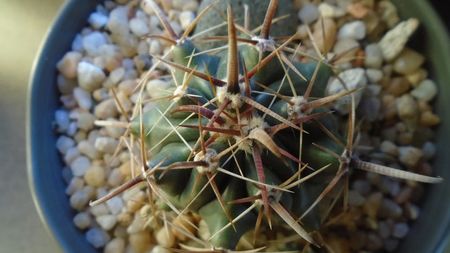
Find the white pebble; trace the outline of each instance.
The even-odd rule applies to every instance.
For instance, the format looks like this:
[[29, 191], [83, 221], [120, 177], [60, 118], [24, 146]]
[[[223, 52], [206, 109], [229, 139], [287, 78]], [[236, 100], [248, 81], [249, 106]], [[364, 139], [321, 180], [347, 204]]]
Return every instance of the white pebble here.
[[319, 16], [319, 12], [318, 7], [314, 4], [307, 3], [300, 9], [298, 13], [298, 17], [303, 23], [308, 25], [312, 23], [317, 20]]
[[124, 206], [123, 200], [119, 197], [116, 197], [112, 198], [106, 202], [107, 206], [112, 214], [114, 215], [118, 215], [122, 210], [122, 209]]
[[98, 228], [92, 228], [86, 232], [86, 239], [90, 244], [96, 248], [100, 248], [105, 246], [108, 242], [110, 240], [110, 236], [104, 231]]
[[160, 55], [161, 53], [161, 45], [159, 41], [155, 40], [151, 40], [148, 42], [149, 46], [149, 51], [150, 55]]
[[78, 68], [77, 69], [79, 85], [87, 91], [92, 91], [100, 87], [102, 82], [103, 82], [106, 77], [103, 71], [98, 67], [90, 63], [82, 61], [78, 64]]
[[144, 19], [138, 18], [134, 18], [129, 21], [129, 25], [130, 29], [136, 36], [141, 37], [150, 33], [150, 30], [147, 24], [148, 22]]
[[111, 72], [106, 81], [104, 82], [103, 87], [107, 88], [111, 88], [117, 86], [117, 84], [123, 80], [125, 73], [125, 69], [123, 68], [117, 68]]
[[383, 76], [383, 72], [381, 70], [377, 69], [366, 69], [366, 75], [370, 83], [375, 84], [382, 80]]
[[83, 230], [90, 227], [92, 223], [92, 220], [89, 214], [85, 212], [81, 212], [79, 213], [78, 213], [74, 216], [73, 221], [76, 227]]
[[93, 104], [92, 99], [90, 93], [83, 89], [78, 87], [76, 87], [73, 91], [73, 93], [74, 97], [78, 104], [80, 108], [82, 108], [89, 111]]
[[100, 156], [99, 155], [93, 144], [86, 140], [83, 140], [78, 143], [77, 147], [80, 153], [87, 156], [91, 159], [96, 159]]
[[111, 11], [108, 22], [107, 26], [112, 33], [115, 33], [121, 35], [126, 34], [129, 32], [128, 21], [128, 15], [129, 11], [128, 7], [123, 6], [119, 6]]
[[73, 193], [70, 198], [70, 204], [73, 209], [81, 211], [82, 210], [84, 210], [88, 203], [90, 199], [88, 193], [82, 189]]
[[95, 148], [99, 151], [105, 153], [113, 154], [115, 152], [116, 148], [119, 143], [116, 139], [109, 137], [100, 137], [96, 139], [95, 144]]
[[[355, 107], [357, 107], [361, 99], [362, 95], [362, 88], [366, 87], [367, 83], [367, 78], [366, 78], [364, 69], [360, 68], [355, 68], [340, 73], [337, 78], [332, 81], [327, 88], [327, 94], [331, 95], [346, 91], [346, 87], [348, 90], [361, 89], [353, 93], [355, 100]], [[351, 100], [351, 96], [347, 96], [342, 98], [341, 98], [334, 103], [334, 108], [342, 114], [346, 114], [349, 112]], [[341, 83], [341, 79], [345, 85], [345, 86]]]
[[59, 136], [56, 142], [56, 147], [61, 154], [64, 154], [71, 148], [75, 145], [75, 141], [67, 136], [62, 135], [60, 136]]
[[88, 21], [91, 26], [96, 29], [100, 29], [104, 27], [108, 22], [108, 16], [107, 16], [100, 12], [94, 12], [89, 16]]
[[65, 191], [66, 194], [69, 195], [73, 195], [75, 192], [80, 191], [82, 190], [84, 186], [84, 182], [81, 178], [77, 177], [73, 177], [67, 187]]
[[411, 168], [416, 166], [422, 157], [423, 155], [422, 150], [412, 146], [408, 146], [404, 147], [399, 147], [399, 158], [400, 162], [407, 166], [411, 167]]
[[122, 173], [119, 169], [113, 169], [109, 175], [109, 176], [107, 181], [109, 186], [113, 187], [117, 187], [123, 183], [124, 177]]
[[336, 6], [326, 3], [321, 3], [318, 8], [320, 13], [323, 18], [333, 18], [340, 17], [344, 16], [346, 12], [342, 9]]
[[117, 223], [117, 219], [115, 215], [105, 215], [101, 216], [98, 216], [96, 219], [97, 223], [99, 224], [101, 228], [107, 231], [111, 230], [116, 224]]
[[195, 18], [195, 16], [194, 12], [190, 11], [184, 11], [180, 13], [179, 18], [180, 23], [182, 28], [185, 29], [187, 29], [191, 23], [192, 23]]
[[80, 152], [77, 147], [73, 147], [67, 150], [65, 155], [64, 156], [64, 162], [67, 164], [69, 164], [76, 158], [80, 155]]
[[338, 33], [338, 38], [341, 39], [349, 38], [350, 39], [360, 40], [366, 37], [366, 29], [365, 24], [361, 21], [352, 21], [354, 22], [347, 23], [343, 25], [340, 29]]
[[411, 18], [402, 22], [397, 25], [392, 29], [386, 33], [379, 43], [378, 43], [381, 49], [383, 56], [386, 61], [391, 61], [401, 53], [406, 43], [410, 37], [415, 31], [419, 25], [419, 21], [415, 18]]
[[411, 95], [419, 100], [427, 102], [431, 101], [437, 94], [438, 90], [436, 85], [432, 80], [428, 79], [427, 79], [423, 81], [411, 92]]
[[74, 176], [84, 176], [85, 173], [90, 166], [91, 164], [90, 160], [87, 157], [83, 156], [78, 156], [70, 165], [70, 167]]
[[123, 238], [117, 237], [113, 239], [106, 245], [104, 250], [103, 253], [123, 253], [125, 250], [125, 241]]
[[84, 36], [82, 41], [83, 47], [87, 53], [87, 55], [94, 57], [94, 56], [98, 56], [100, 53], [99, 48], [104, 45], [108, 43], [105, 37], [106, 36], [99, 32], [93, 32], [89, 34], [85, 36]]
[[91, 113], [87, 112], [80, 112], [77, 118], [77, 120], [78, 128], [83, 130], [87, 131], [91, 130], [94, 126], [95, 118]]
[[396, 145], [393, 142], [386, 140], [382, 142], [380, 146], [380, 150], [384, 153], [389, 154], [394, 156], [398, 155], [398, 149]]
[[109, 210], [105, 203], [102, 203], [89, 208], [89, 212], [96, 217], [104, 215], [106, 215], [110, 214]]
[[152, 249], [150, 253], [172, 253], [171, 251], [161, 246], [158, 245], [156, 246]]

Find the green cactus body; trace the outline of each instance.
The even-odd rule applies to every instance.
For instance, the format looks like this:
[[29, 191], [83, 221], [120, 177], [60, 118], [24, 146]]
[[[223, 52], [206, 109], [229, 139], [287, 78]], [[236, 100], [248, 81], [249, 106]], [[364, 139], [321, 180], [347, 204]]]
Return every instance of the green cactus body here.
[[[131, 125], [132, 133], [144, 140], [149, 153], [148, 174], [137, 179], [142, 180], [151, 177], [170, 203], [170, 208], [190, 211], [201, 216], [208, 226], [211, 237], [209, 241], [213, 248], [235, 249], [242, 235], [255, 227], [258, 217], [264, 214], [264, 226], [271, 224], [272, 228], [284, 230], [289, 226], [304, 239], [303, 244], [318, 244], [307, 231], [318, 231], [327, 217], [333, 199], [339, 198], [337, 189], [342, 189], [341, 178], [348, 175], [348, 171], [352, 165], [370, 170], [368, 163], [363, 163], [353, 156], [349, 143], [353, 141], [352, 132], [342, 134], [337, 117], [331, 113], [327, 105], [340, 97], [325, 97], [325, 89], [332, 72], [330, 65], [324, 60], [319, 60], [291, 58], [282, 50], [290, 43], [276, 43], [266, 34], [254, 37], [245, 34], [240, 38], [251, 39], [254, 43], [238, 42], [231, 8], [225, 11], [222, 1], [216, 7], [228, 15], [228, 48], [214, 54], [202, 53], [189, 38], [173, 38], [172, 61], [159, 59], [173, 68], [175, 73], [168, 91], [174, 95], [170, 98], [155, 100], [154, 108], [135, 118]], [[271, 14], [279, 2], [272, 0], [269, 5], [266, 18], [272, 19]], [[233, 7], [243, 4], [238, 1], [229, 1]], [[347, 148], [340, 144], [347, 134]], [[198, 25], [197, 32], [204, 27], [207, 20]], [[351, 126], [354, 113], [349, 116]], [[270, 28], [271, 20], [265, 24]], [[265, 16], [265, 12], [256, 14]]]

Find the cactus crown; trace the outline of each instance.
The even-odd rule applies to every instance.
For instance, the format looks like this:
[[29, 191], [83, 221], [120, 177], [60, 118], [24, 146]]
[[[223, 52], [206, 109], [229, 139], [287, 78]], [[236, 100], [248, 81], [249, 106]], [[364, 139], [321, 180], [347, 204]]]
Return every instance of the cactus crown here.
[[[249, 232], [255, 237], [264, 231], [275, 230], [298, 235], [302, 239], [289, 246], [296, 249], [306, 245], [320, 246], [320, 237], [314, 234], [329, 217], [343, 208], [336, 202], [343, 201], [345, 210], [349, 173], [354, 169], [364, 170], [394, 177], [431, 183], [439, 182], [440, 178], [427, 177], [362, 161], [353, 150], [355, 131], [355, 104], [352, 90], [326, 96], [325, 91], [328, 80], [334, 71], [332, 62], [323, 57], [299, 57], [296, 49], [291, 47], [296, 37], [277, 39], [270, 36], [278, 1], [271, 0], [258, 35], [235, 22], [232, 8], [228, 5], [226, 21], [228, 35], [210, 37], [205, 41], [227, 41], [227, 45], [202, 52], [194, 46], [195, 36], [189, 37], [197, 22], [214, 6], [210, 5], [201, 12], [191, 26], [180, 37], [174, 32], [164, 14], [152, 0], [143, 2], [151, 5], [166, 31], [167, 36], [159, 35], [150, 37], [162, 39], [172, 44], [171, 53], [172, 61], [154, 56], [160, 62], [169, 66], [173, 77], [170, 87], [155, 88], [152, 100], [154, 107], [149, 111], [142, 113], [142, 101], [131, 124], [131, 133], [140, 138], [143, 173], [92, 204], [98, 204], [141, 182], [146, 182], [151, 197], [152, 213], [155, 217], [161, 216], [161, 210], [169, 209], [180, 215], [189, 212], [197, 214], [207, 223], [210, 233], [209, 239], [198, 243], [214, 252], [223, 252], [227, 249], [235, 250], [239, 241], [244, 234]], [[344, 97], [350, 99], [350, 108], [346, 124], [329, 109], [329, 105]], [[197, 252], [202, 250], [186, 246], [185, 250]]]

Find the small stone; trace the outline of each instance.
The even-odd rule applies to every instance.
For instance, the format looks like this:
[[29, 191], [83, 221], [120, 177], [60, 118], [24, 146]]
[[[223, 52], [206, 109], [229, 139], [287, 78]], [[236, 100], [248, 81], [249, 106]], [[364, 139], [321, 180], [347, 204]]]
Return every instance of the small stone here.
[[144, 230], [144, 226], [146, 222], [145, 218], [139, 214], [137, 213], [136, 213], [132, 222], [128, 227], [127, 229], [127, 233], [132, 234], [137, 233]]
[[437, 86], [432, 80], [427, 79], [423, 81], [411, 92], [411, 95], [419, 100], [428, 102], [432, 100], [437, 94], [438, 91]]
[[81, 87], [87, 91], [92, 91], [100, 87], [102, 82], [103, 82], [106, 77], [103, 71], [98, 67], [90, 63], [82, 61], [78, 65], [77, 71], [78, 75], [78, 79], [80, 87]]
[[115, 169], [110, 172], [112, 173], [110, 173], [107, 181], [109, 186], [113, 187], [117, 187], [122, 184], [123, 180], [124, 180], [124, 176], [122, 172], [118, 169]]
[[383, 61], [383, 55], [381, 49], [378, 44], [369, 44], [365, 49], [365, 66], [369, 68], [373, 68], [377, 69], [381, 68]]
[[150, 33], [150, 29], [147, 21], [141, 18], [139, 18], [135, 17], [137, 18], [132, 18], [129, 22], [130, 29], [132, 32], [134, 34], [139, 37], [141, 37]]
[[108, 88], [112, 88], [118, 85], [118, 83], [122, 81], [124, 77], [125, 73], [125, 69], [123, 68], [117, 68], [110, 73], [106, 81], [104, 82], [103, 87]]
[[110, 13], [110, 14], [107, 26], [111, 32], [117, 34], [122, 35], [127, 34], [129, 33], [128, 20], [129, 8], [126, 6], [121, 6], [114, 8]]
[[369, 233], [367, 237], [367, 244], [366, 246], [368, 250], [373, 251], [377, 251], [383, 247], [383, 242], [381, 238], [377, 235], [374, 233]]
[[73, 193], [70, 198], [70, 204], [72, 208], [79, 211], [84, 210], [88, 203], [90, 199], [88, 193], [82, 189], [83, 190], [79, 190]]
[[424, 143], [423, 148], [422, 146], [423, 157], [428, 160], [433, 158], [435, 156], [437, 149], [435, 144], [431, 142], [427, 141], [429, 142]]
[[380, 150], [384, 153], [394, 156], [397, 156], [398, 154], [398, 147], [392, 142], [388, 140], [386, 140], [382, 142], [380, 146]]
[[100, 137], [96, 139], [95, 144], [95, 148], [99, 151], [105, 153], [113, 154], [115, 151], [119, 143], [116, 139], [109, 137]]
[[75, 145], [75, 141], [67, 136], [62, 135], [60, 136], [59, 136], [56, 142], [56, 147], [61, 154], [66, 154], [67, 151]]
[[171, 253], [173, 252], [161, 246], [158, 245], [156, 246], [152, 249], [150, 253]]
[[149, 51], [150, 55], [159, 55], [161, 54], [161, 50], [162, 50], [160, 42], [156, 40], [151, 40], [149, 43], [148, 41], [149, 45]]
[[412, 146], [408, 146], [404, 147], [399, 147], [399, 158], [400, 162], [407, 166], [411, 168], [415, 167], [423, 156], [422, 150]]
[[380, 208], [383, 197], [382, 193], [377, 192], [379, 193], [374, 193], [369, 196], [364, 204], [363, 208], [365, 213], [371, 218], [374, 219], [376, 218]]
[[90, 227], [92, 223], [92, 220], [89, 214], [85, 212], [79, 212], [74, 216], [73, 221], [76, 227], [82, 230], [83, 230]]
[[386, 61], [390, 61], [397, 57], [401, 52], [403, 50], [406, 43], [417, 28], [420, 22], [416, 19], [412, 18], [398, 24], [394, 28], [387, 32], [378, 44], [380, 46], [383, 56]]
[[106, 204], [102, 203], [89, 208], [90, 213], [96, 217], [110, 214], [108, 207], [107, 208]]
[[106, 231], [108, 231], [112, 229], [116, 224], [117, 223], [117, 219], [115, 215], [104, 215], [102, 216], [98, 216], [96, 219], [97, 223], [101, 226], [100, 227]]
[[[331, 95], [346, 91], [346, 87], [348, 90], [361, 89], [353, 93], [355, 100], [355, 106], [357, 108], [362, 96], [362, 92], [361, 88], [366, 87], [367, 83], [367, 78], [366, 78], [364, 69], [360, 68], [355, 68], [340, 73], [337, 78], [332, 81], [327, 88], [327, 94]], [[351, 96], [346, 96], [336, 101], [333, 107], [342, 114], [347, 114], [349, 111], [351, 100]], [[346, 86], [345, 88], [341, 81], [342, 81]]]
[[[75, 79], [69, 79], [65, 77], [61, 74], [58, 74], [57, 77], [57, 84], [59, 92], [63, 95], [67, 95], [72, 94], [74, 88], [78, 85]], [[66, 106], [64, 107], [68, 108], [70, 107]]]
[[110, 240], [110, 236], [104, 231], [98, 228], [92, 228], [86, 232], [86, 239], [93, 247], [98, 248], [104, 247], [108, 242]]
[[92, 56], [92, 57], [100, 55], [100, 53], [99, 48], [104, 45], [108, 43], [104, 35], [100, 32], [93, 32], [83, 37], [82, 42], [83, 47], [87, 53], [87, 55]]
[[87, 184], [93, 187], [99, 187], [103, 185], [105, 180], [105, 172], [103, 168], [99, 166], [95, 165], [92, 165], [86, 172], [84, 176], [84, 178]]
[[363, 196], [367, 196], [370, 192], [371, 191], [371, 187], [369, 182], [365, 180], [355, 180], [352, 185], [352, 189], [353, 189], [358, 192]]
[[175, 242], [175, 238], [173, 234], [170, 230], [163, 227], [164, 228], [162, 228], [156, 232], [155, 237], [157, 244], [167, 248], [171, 248], [174, 244]]
[[72, 177], [72, 178], [65, 191], [66, 194], [68, 195], [72, 195], [76, 192], [82, 190], [84, 186], [84, 182], [81, 178], [77, 177]]
[[348, 13], [354, 17], [354, 18], [361, 19], [365, 17], [366, 17], [369, 12], [369, 8], [364, 5], [364, 4], [360, 2], [356, 2], [349, 5], [348, 5], [346, 9]]
[[77, 121], [78, 128], [83, 130], [87, 131], [91, 130], [94, 126], [95, 118], [95, 116], [88, 112], [81, 112], [78, 114]]
[[144, 232], [135, 233], [130, 235], [129, 240], [130, 245], [133, 250], [137, 253], [145, 253], [150, 249], [152, 241], [151, 237], [149, 232], [142, 231]]
[[323, 18], [335, 18], [344, 16], [346, 12], [344, 11], [346, 10], [342, 9], [339, 7], [326, 3], [321, 3], [318, 7], [318, 9], [320, 13]]
[[359, 48], [359, 44], [356, 40], [347, 38], [346, 39], [342, 39], [338, 40], [334, 46], [333, 51], [342, 58], [352, 58], [355, 54]]
[[[314, 25], [313, 32], [313, 36], [314, 40], [317, 45], [317, 46], [322, 53], [327, 52], [331, 51], [330, 50], [334, 45], [336, 38], [337, 28], [336, 24], [333, 20], [333, 19], [328, 18], [324, 18], [323, 21], [323, 26], [322, 24], [322, 20], [317, 21]], [[325, 39], [323, 35], [323, 34], [326, 34]]]
[[418, 105], [417, 103], [412, 96], [411, 96], [407, 94], [402, 96], [396, 100], [396, 104], [398, 116], [403, 120], [409, 120], [413, 119], [413, 120], [417, 118]]
[[119, 197], [114, 197], [112, 198], [106, 202], [107, 206], [112, 214], [115, 215], [119, 214], [124, 206], [123, 200]]
[[195, 16], [194, 12], [190, 11], [184, 11], [180, 13], [179, 18], [180, 23], [182, 28], [185, 30], [189, 27], [195, 18]]
[[355, 191], [349, 191], [348, 194], [348, 202], [350, 206], [361, 206], [365, 203], [365, 199], [359, 192]]
[[389, 85], [386, 90], [388, 93], [393, 95], [397, 97], [405, 93], [409, 90], [411, 86], [409, 82], [406, 78], [402, 77], [395, 77], [390, 81]]
[[422, 126], [429, 127], [435, 126], [439, 124], [440, 122], [441, 121], [439, 116], [435, 114], [434, 114], [430, 111], [426, 111], [422, 113], [420, 117], [420, 121], [419, 121]]
[[119, 237], [117, 237], [108, 242], [108, 243], [105, 247], [103, 253], [121, 253], [125, 252], [125, 246], [126, 244], [124, 239]]
[[82, 58], [82, 54], [78, 52], [73, 51], [69, 51], [71, 52], [66, 53], [62, 59], [57, 63], [57, 67], [63, 76], [69, 79], [73, 79], [77, 77], [77, 67]]
[[405, 237], [408, 233], [410, 229], [409, 228], [408, 224], [404, 223], [398, 223], [394, 225], [392, 235], [393, 233], [393, 236], [400, 239]]
[[380, 206], [379, 212], [379, 216], [383, 218], [391, 218], [395, 219], [401, 217], [402, 213], [403, 212], [401, 207], [395, 202], [387, 198], [384, 198]]
[[100, 119], [115, 118], [118, 113], [118, 111], [114, 100], [112, 99], [107, 99], [98, 104], [95, 108], [94, 111], [95, 116]]
[[198, 234], [200, 238], [200, 239], [205, 240], [209, 239], [211, 235], [209, 231], [209, 229], [208, 225], [205, 220], [200, 220], [198, 227], [199, 227]]
[[380, 14], [381, 12], [381, 18], [388, 26], [390, 28], [397, 24], [400, 20], [396, 6], [390, 1], [380, 1], [378, 4], [378, 10]]
[[80, 107], [86, 110], [90, 110], [90, 107], [91, 109], [93, 103], [92, 100], [91, 95], [85, 90], [81, 88], [77, 87], [73, 90], [73, 95], [79, 106]]
[[96, 159], [100, 156], [99, 155], [93, 144], [86, 140], [83, 140], [78, 143], [77, 147], [80, 153], [87, 156], [91, 159]]
[[426, 70], [422, 68], [419, 69], [413, 73], [409, 74], [405, 76], [411, 84], [415, 87], [417, 87], [419, 84], [421, 82], [427, 78], [428, 74], [427, 70]]
[[383, 72], [381, 70], [377, 69], [369, 68], [370, 69], [366, 69], [366, 75], [369, 82], [370, 83], [374, 84], [380, 82], [382, 80], [383, 76]]
[[378, 233], [382, 239], [386, 239], [390, 237], [391, 233], [391, 229], [389, 224], [387, 222], [383, 221], [380, 221], [378, 225]]
[[354, 22], [347, 23], [343, 25], [340, 29], [338, 33], [338, 38], [341, 39], [351, 39], [360, 40], [366, 37], [366, 29], [365, 24], [361, 21], [352, 21]]
[[411, 204], [406, 204], [405, 209], [405, 214], [407, 217], [408, 218], [412, 220], [416, 220], [419, 216], [420, 212], [420, 208], [415, 205]]
[[164, 92], [170, 87], [170, 83], [169, 82], [157, 79], [152, 79], [154, 80], [151, 80], [147, 83], [146, 88], [147, 93], [150, 97], [157, 98], [162, 96], [168, 95]]
[[424, 63], [425, 59], [425, 57], [419, 53], [411, 49], [407, 48], [406, 47], [394, 62], [394, 71], [401, 74], [405, 75], [410, 74], [414, 72]]
[[298, 13], [298, 17], [304, 24], [308, 25], [314, 22], [318, 19], [320, 13], [318, 7], [314, 4], [307, 3], [300, 9]]
[[74, 176], [84, 176], [84, 175], [90, 166], [91, 164], [90, 160], [87, 157], [83, 156], [78, 156], [70, 165], [70, 167]]
[[108, 16], [107, 16], [100, 12], [93, 12], [95, 13], [91, 13], [88, 19], [89, 24], [94, 28], [96, 29], [100, 29], [104, 27], [108, 22]]

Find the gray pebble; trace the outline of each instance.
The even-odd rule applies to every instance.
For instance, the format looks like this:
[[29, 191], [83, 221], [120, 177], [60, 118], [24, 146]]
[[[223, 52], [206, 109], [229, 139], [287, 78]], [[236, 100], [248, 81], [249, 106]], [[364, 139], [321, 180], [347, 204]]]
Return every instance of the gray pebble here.
[[431, 80], [427, 79], [423, 81], [411, 92], [411, 95], [419, 100], [427, 102], [431, 101], [437, 94], [438, 90], [437, 85]]
[[70, 165], [70, 167], [74, 176], [83, 176], [91, 164], [90, 160], [87, 157], [83, 156], [78, 156]]
[[74, 216], [73, 221], [76, 227], [83, 230], [84, 229], [86, 229], [90, 227], [92, 223], [92, 220], [89, 214], [85, 212], [81, 212], [79, 213], [78, 213]]
[[386, 198], [384, 198], [381, 204], [379, 212], [380, 217], [387, 218], [397, 218], [401, 217], [402, 213], [403, 213], [402, 208], [395, 202], [390, 199]]
[[105, 35], [100, 32], [95, 31], [83, 37], [82, 42], [83, 47], [87, 54], [88, 55], [92, 57], [98, 56], [100, 53], [99, 48], [104, 45], [107, 44], [107, 40], [105, 37]]
[[56, 147], [61, 154], [64, 154], [71, 148], [75, 145], [75, 141], [67, 136], [62, 135], [60, 136], [59, 136], [56, 142]]
[[341, 39], [352, 39], [359, 40], [363, 39], [366, 35], [366, 29], [365, 24], [361, 21], [357, 20], [359, 21], [355, 21], [348, 23], [344, 24], [340, 29], [338, 33], [338, 38]]
[[314, 4], [307, 3], [300, 9], [298, 13], [298, 17], [303, 23], [308, 25], [312, 23], [317, 20], [319, 16], [319, 12], [318, 7]]
[[393, 236], [400, 239], [405, 237], [408, 233], [410, 229], [409, 230], [409, 225], [406, 223], [398, 223], [394, 225], [392, 233]]
[[110, 237], [106, 232], [99, 228], [90, 228], [86, 233], [86, 239], [90, 244], [96, 248], [100, 248], [105, 246], [108, 242], [110, 239]]
[[82, 61], [78, 65], [77, 71], [78, 75], [78, 79], [80, 87], [81, 87], [87, 91], [92, 91], [100, 87], [102, 82], [106, 77], [103, 71], [98, 67], [90, 63]]
[[89, 16], [88, 21], [91, 26], [96, 29], [100, 29], [104, 27], [108, 22], [108, 16], [100, 12], [94, 12]]
[[381, 48], [377, 45], [379, 44], [369, 44], [365, 49], [365, 66], [369, 68], [373, 68], [377, 69], [381, 68], [383, 62], [383, 58]]
[[370, 193], [371, 189], [371, 186], [369, 182], [365, 180], [355, 180], [352, 185], [352, 188], [356, 191], [360, 193], [361, 195], [366, 196]]

